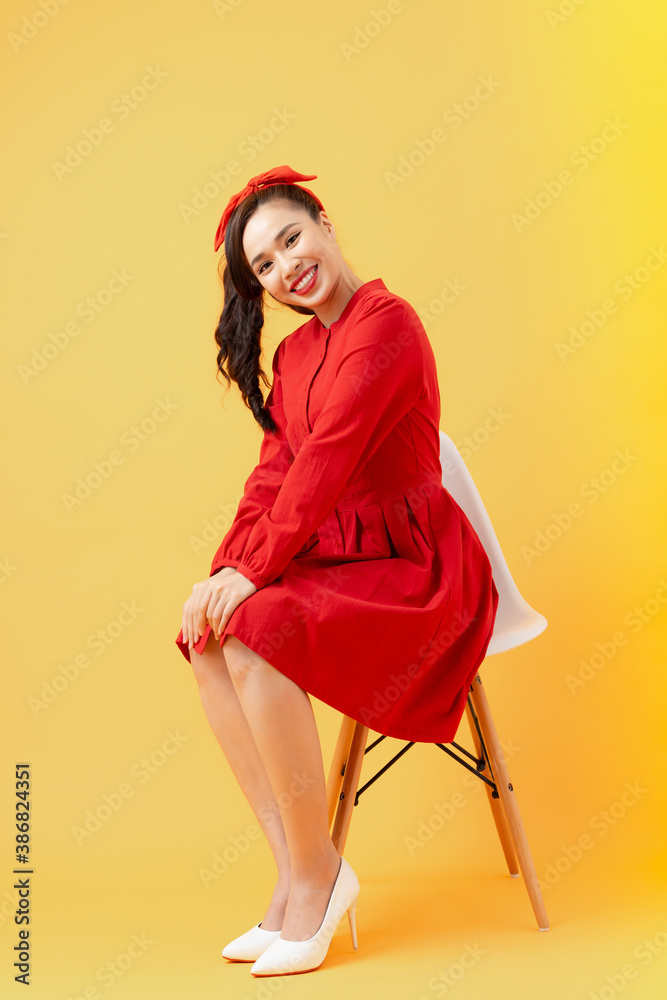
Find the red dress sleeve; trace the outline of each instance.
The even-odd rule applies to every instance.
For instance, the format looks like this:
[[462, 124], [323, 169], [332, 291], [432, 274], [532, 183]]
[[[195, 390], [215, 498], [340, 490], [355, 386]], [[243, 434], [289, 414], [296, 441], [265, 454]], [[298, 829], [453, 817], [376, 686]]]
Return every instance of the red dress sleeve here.
[[259, 462], [246, 481], [243, 496], [238, 506], [233, 522], [215, 554], [211, 564], [210, 575], [225, 566], [238, 567], [243, 560], [251, 530], [259, 517], [273, 506], [284, 479], [294, 460], [294, 456], [287, 441], [280, 370], [284, 340], [277, 347], [272, 361], [273, 377], [272, 387], [264, 404], [277, 425], [277, 434], [265, 429], [260, 451]]
[[346, 333], [346, 352], [339, 365], [333, 385], [308, 435], [291, 463], [283, 462], [280, 468], [285, 477], [273, 504], [261, 513], [245, 538], [244, 556], [236, 568], [259, 589], [278, 577], [310, 536], [332, 512], [350, 482], [356, 478], [387, 435], [415, 404], [424, 391], [425, 331], [416, 313], [409, 312], [402, 300], [393, 299], [369, 304]]

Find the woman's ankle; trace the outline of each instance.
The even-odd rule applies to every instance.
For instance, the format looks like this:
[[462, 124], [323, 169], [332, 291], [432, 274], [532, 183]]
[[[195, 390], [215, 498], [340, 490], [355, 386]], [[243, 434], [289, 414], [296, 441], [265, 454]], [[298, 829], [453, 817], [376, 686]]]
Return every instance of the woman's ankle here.
[[262, 920], [261, 925], [263, 929], [272, 930], [279, 930], [282, 925], [287, 903], [289, 892], [289, 876], [279, 876], [278, 880], [274, 888], [271, 901]]

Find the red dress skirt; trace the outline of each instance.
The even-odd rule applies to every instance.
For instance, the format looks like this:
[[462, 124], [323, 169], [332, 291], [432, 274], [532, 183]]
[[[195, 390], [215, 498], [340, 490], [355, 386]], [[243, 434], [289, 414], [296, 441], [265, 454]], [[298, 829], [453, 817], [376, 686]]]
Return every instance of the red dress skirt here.
[[[366, 282], [354, 292], [338, 320], [326, 329], [315, 315], [280, 342], [273, 357], [273, 384], [266, 403], [279, 432], [264, 431], [258, 464], [247, 480], [235, 519], [212, 560], [209, 576], [224, 566], [234, 567], [259, 589], [236, 607], [220, 637], [221, 647], [230, 633], [312, 695], [377, 732], [408, 741], [452, 742], [465, 709], [469, 687], [484, 657], [493, 629], [499, 599], [489, 560], [469, 519], [442, 484], [439, 429], [441, 408], [435, 358], [423, 324], [412, 306], [377, 279]], [[212, 630], [209, 624], [194, 649], [201, 653]], [[176, 642], [188, 661], [191, 657], [180, 630]]]

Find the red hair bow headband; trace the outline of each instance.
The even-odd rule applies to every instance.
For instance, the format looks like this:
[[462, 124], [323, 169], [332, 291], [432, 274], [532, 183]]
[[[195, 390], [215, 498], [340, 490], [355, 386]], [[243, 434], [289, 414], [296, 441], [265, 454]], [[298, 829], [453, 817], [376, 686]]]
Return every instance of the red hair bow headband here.
[[[282, 184], [292, 184], [296, 181], [316, 179], [317, 175], [309, 175], [298, 173], [285, 164], [271, 169], [250, 179], [248, 183], [244, 189], [231, 197], [223, 213], [216, 232], [214, 250], [217, 251], [224, 241], [225, 231], [230, 217], [237, 206], [245, 197], [261, 188]], [[314, 193], [307, 188], [302, 188], [314, 198], [322, 211], [324, 207]]]

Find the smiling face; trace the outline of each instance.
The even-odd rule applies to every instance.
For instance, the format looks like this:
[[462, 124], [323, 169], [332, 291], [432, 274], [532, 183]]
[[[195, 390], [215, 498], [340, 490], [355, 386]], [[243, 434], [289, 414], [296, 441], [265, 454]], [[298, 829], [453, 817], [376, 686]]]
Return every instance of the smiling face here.
[[319, 214], [319, 221], [314, 221], [306, 210], [282, 199], [275, 199], [260, 206], [252, 215], [246, 224], [243, 236], [243, 248], [247, 261], [258, 281], [275, 299], [288, 304], [299, 304], [317, 311], [315, 306], [327, 304], [339, 284], [344, 262], [336, 241], [334, 228], [322, 210]]

